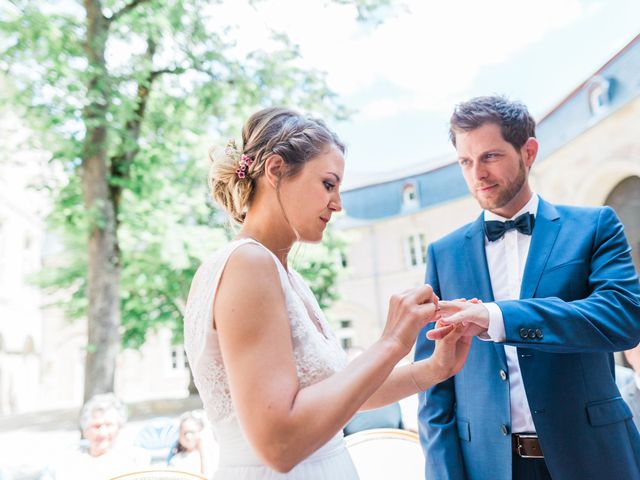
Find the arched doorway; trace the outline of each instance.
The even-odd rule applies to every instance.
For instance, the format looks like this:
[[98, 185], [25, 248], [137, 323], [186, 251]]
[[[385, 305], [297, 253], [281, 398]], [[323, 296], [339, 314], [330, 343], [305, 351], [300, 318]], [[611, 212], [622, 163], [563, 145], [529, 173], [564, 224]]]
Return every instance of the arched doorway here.
[[637, 272], [640, 272], [640, 177], [636, 176], [630, 176], [618, 183], [609, 194], [604, 204], [612, 207], [617, 213], [625, 228], [625, 234], [629, 243], [632, 248], [632, 256]]

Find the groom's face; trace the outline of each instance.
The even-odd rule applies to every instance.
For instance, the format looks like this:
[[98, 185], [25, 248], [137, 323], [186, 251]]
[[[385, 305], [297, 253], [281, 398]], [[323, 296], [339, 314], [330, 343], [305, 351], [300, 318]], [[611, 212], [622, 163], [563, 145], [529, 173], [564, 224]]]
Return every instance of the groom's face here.
[[456, 133], [456, 148], [462, 172], [470, 192], [478, 202], [483, 209], [489, 210], [508, 218], [517, 212], [526, 202], [530, 196], [530, 192], [528, 184], [528, 171], [535, 157], [531, 158], [526, 147], [518, 150], [503, 138], [500, 127], [492, 123], [488, 123], [474, 130]]

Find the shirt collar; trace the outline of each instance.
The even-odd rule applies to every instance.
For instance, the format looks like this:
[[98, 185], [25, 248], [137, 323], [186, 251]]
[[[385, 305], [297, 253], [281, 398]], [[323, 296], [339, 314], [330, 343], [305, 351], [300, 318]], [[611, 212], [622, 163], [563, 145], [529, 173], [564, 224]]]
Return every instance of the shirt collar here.
[[487, 221], [504, 221], [513, 219], [524, 213], [531, 213], [535, 216], [537, 213], [539, 202], [539, 198], [537, 194], [533, 193], [530, 199], [521, 210], [518, 211], [511, 219], [500, 216], [488, 210], [484, 210], [484, 220]]

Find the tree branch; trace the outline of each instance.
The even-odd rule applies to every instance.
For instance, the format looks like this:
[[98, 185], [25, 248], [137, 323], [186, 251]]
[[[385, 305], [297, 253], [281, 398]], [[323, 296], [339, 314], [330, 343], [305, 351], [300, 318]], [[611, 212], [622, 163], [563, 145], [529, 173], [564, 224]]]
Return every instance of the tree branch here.
[[151, 78], [154, 79], [161, 75], [166, 74], [180, 74], [184, 73], [188, 70], [187, 69], [182, 67], [177, 67], [173, 68], [167, 68], [151, 72]]
[[113, 23], [122, 16], [126, 14], [140, 5], [146, 3], [151, 0], [133, 0], [118, 11], [112, 14], [112, 16], [108, 18], [109, 23]]
[[[149, 72], [146, 79], [138, 84], [136, 103], [136, 107], [131, 117], [127, 121], [125, 127], [125, 131], [135, 146], [129, 150], [126, 146], [128, 142], [126, 142], [122, 151], [110, 158], [110, 171], [112, 179], [125, 180], [129, 178], [130, 170], [133, 161], [139, 150], [139, 139], [142, 125], [150, 92], [154, 78], [153, 72]], [[113, 203], [117, 222], [117, 214], [119, 210], [123, 187], [118, 182], [110, 184], [111, 197]], [[153, 39], [149, 37], [145, 56], [150, 64], [152, 64], [157, 45]]]

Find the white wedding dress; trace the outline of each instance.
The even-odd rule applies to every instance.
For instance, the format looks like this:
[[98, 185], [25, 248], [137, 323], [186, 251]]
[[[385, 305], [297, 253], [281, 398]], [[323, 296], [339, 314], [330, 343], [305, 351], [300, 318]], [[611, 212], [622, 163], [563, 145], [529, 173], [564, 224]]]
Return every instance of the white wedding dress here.
[[[238, 421], [231, 396], [216, 331], [213, 327], [213, 304], [219, 281], [229, 257], [239, 246], [251, 243], [263, 246], [253, 239], [241, 239], [230, 243], [205, 260], [198, 270], [192, 283], [184, 319], [184, 334], [185, 348], [195, 381], [220, 449], [218, 468], [213, 478], [217, 480], [293, 479], [298, 480], [353, 480], [358, 478], [354, 465], [345, 447], [342, 432], [337, 433], [332, 439], [285, 475], [268, 467], [261, 461], [248, 441]], [[346, 355], [328, 326], [314, 296], [297, 272], [293, 271], [287, 272], [278, 259], [264, 247], [271, 254], [278, 269], [290, 322], [291, 334], [299, 384], [303, 388], [326, 378], [346, 365]], [[310, 310], [320, 324], [321, 332], [309, 316]]]

